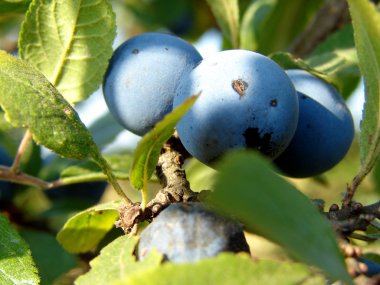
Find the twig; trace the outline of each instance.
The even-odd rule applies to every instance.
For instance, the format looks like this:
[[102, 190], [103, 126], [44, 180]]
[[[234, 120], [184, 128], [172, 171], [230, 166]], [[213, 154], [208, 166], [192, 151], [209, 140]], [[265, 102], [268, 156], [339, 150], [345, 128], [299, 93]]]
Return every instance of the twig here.
[[331, 206], [328, 212], [324, 213], [325, 215], [330, 221], [337, 232], [346, 237], [353, 233], [354, 231], [359, 230], [366, 230], [369, 224], [375, 219], [380, 218], [380, 201], [370, 205], [364, 206], [360, 203], [352, 202], [349, 206], [340, 208], [335, 203]]
[[152, 200], [147, 204], [145, 209], [142, 211], [139, 203], [129, 206], [124, 206], [119, 209], [120, 219], [116, 225], [122, 228], [126, 233], [130, 233], [134, 228], [137, 223], [146, 220], [151, 220], [161, 212], [165, 208], [173, 202], [179, 202], [198, 201], [198, 193], [192, 191], [186, 176], [185, 172], [182, 167], [185, 159], [189, 155], [183, 147], [176, 134], [174, 134], [164, 146], [161, 152], [156, 169], [156, 173], [161, 183], [162, 187], [153, 200]]
[[19, 171], [15, 172], [12, 168], [13, 167], [0, 166], [0, 180], [5, 180], [13, 182], [20, 184], [27, 185], [35, 186], [42, 189], [47, 189], [52, 188], [55, 184], [53, 183], [44, 181], [33, 176], [28, 175]]
[[19, 146], [15, 157], [13, 163], [11, 167], [11, 171], [15, 174], [19, 173], [20, 171], [20, 164], [22, 156], [25, 152], [28, 145], [32, 139], [32, 134], [28, 129], [25, 133], [23, 138]]
[[313, 20], [300, 36], [298, 37], [288, 51], [296, 57], [304, 57], [310, 54], [314, 49], [317, 46], [329, 35], [334, 32], [341, 27], [341, 26], [349, 21], [349, 15], [348, 8], [346, 0], [336, 0], [332, 1], [327, 1], [326, 3], [315, 16]]

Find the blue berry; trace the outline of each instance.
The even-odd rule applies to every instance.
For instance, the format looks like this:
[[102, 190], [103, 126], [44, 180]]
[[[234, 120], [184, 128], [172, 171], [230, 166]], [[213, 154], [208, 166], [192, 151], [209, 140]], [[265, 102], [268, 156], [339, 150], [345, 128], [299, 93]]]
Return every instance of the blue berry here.
[[172, 262], [194, 262], [204, 258], [215, 256], [221, 252], [229, 251], [230, 252], [249, 252], [249, 247], [246, 241], [241, 224], [216, 214], [201, 204], [202, 203], [187, 203], [189, 204], [174, 203], [160, 213], [146, 229], [141, 233], [138, 249], [138, 256], [141, 259], [154, 248], [163, 255], [168, 260]]
[[112, 57], [104, 79], [103, 90], [106, 102], [110, 111], [124, 128], [138, 135], [143, 135], [153, 128], [156, 123], [172, 110], [173, 99], [178, 82], [181, 77], [192, 69], [202, 58], [196, 49], [191, 45], [185, 41], [175, 36], [162, 33], [144, 33], [129, 39], [116, 49]]
[[205, 164], [211, 164], [229, 150], [237, 148], [251, 148], [256, 149], [271, 158], [277, 157], [288, 145], [296, 129], [298, 118], [298, 99], [293, 85], [284, 71], [271, 59], [255, 52], [244, 50], [227, 50], [215, 54], [203, 60], [189, 73], [181, 78], [174, 100], [174, 106], [181, 104], [184, 100], [194, 94], [201, 93], [200, 97], [177, 125], [177, 130], [181, 141], [189, 153]]
[[297, 91], [299, 99], [299, 120], [296, 132], [290, 144], [287, 148], [274, 162], [282, 172], [287, 176], [300, 178], [313, 176], [321, 174], [335, 166], [345, 156], [351, 145], [354, 137], [354, 126], [352, 116], [343, 99], [336, 89], [331, 85], [323, 80], [303, 70], [288, 70], [287, 73], [294, 85]]

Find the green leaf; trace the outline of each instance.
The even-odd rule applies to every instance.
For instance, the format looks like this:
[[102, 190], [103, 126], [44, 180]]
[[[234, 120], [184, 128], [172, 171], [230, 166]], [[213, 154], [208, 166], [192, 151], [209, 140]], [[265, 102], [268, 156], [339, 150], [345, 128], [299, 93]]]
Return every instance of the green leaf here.
[[289, 1], [281, 0], [277, 0], [272, 12], [268, 15], [261, 25], [260, 28], [258, 47], [257, 51], [264, 54], [268, 54], [279, 51], [288, 49], [289, 46], [304, 29], [324, 1], [320, 0], [311, 1], [297, 0]]
[[212, 168], [207, 166], [194, 158], [187, 161], [185, 166], [186, 176], [187, 180], [190, 182], [191, 188], [194, 191], [199, 192], [203, 190], [213, 190], [215, 182], [217, 173], [217, 171]]
[[19, 127], [28, 128], [33, 135], [33, 139], [39, 144], [41, 144], [63, 157], [79, 159], [84, 159], [97, 153], [98, 150], [90, 134], [85, 126], [81, 121], [76, 112], [70, 105], [49, 82], [42, 74], [26, 62], [8, 54], [4, 51], [0, 51], [0, 101], [1, 107], [5, 110], [7, 119], [15, 127]]
[[108, 0], [72, 0], [68, 1], [54, 0], [34, 0], [27, 13], [21, 30], [19, 42], [20, 56], [38, 68], [70, 103], [75, 103], [86, 98], [96, 90], [101, 82], [112, 53], [112, 44], [116, 33], [115, 18], [111, 5]]
[[30, 5], [31, 0], [23, 0], [5, 1], [4, 0], [0, 2], [0, 14], [11, 13], [23, 13], [27, 10], [29, 5]]
[[118, 217], [118, 207], [120, 206], [120, 202], [108, 202], [110, 203], [101, 204], [81, 212], [69, 219], [57, 235], [57, 239], [60, 243], [68, 252], [75, 253], [84, 253], [95, 249], [104, 236], [114, 227], [114, 224]]
[[360, 80], [361, 74], [358, 65], [358, 59], [356, 53], [353, 36], [352, 25], [346, 25], [344, 28], [333, 34], [317, 47], [309, 57], [305, 59], [307, 63], [315, 69], [326, 74], [325, 80], [336, 86], [344, 98], [348, 98], [357, 86]]
[[346, 270], [344, 261], [337, 244], [335, 235], [330, 224], [318, 211], [309, 199], [291, 185], [277, 175], [269, 162], [257, 153], [241, 151], [229, 154], [222, 161], [219, 166], [219, 175], [216, 182], [215, 191], [209, 200], [221, 211], [235, 217], [245, 225], [246, 229], [262, 236], [282, 246], [294, 257], [311, 265], [317, 266], [330, 276], [352, 284], [351, 280]]
[[276, 0], [256, 0], [258, 1], [253, 1], [244, 14], [241, 25], [240, 38], [241, 42], [240, 44], [240, 48], [254, 51], [258, 49], [260, 38], [260, 32], [262, 32], [262, 25], [264, 21], [270, 14], [276, 3]]
[[233, 48], [239, 48], [239, 9], [238, 0], [206, 0], [210, 6], [216, 20], [221, 29], [223, 34], [226, 39], [228, 39]]
[[143, 273], [150, 269], [158, 267], [162, 260], [162, 256], [155, 252], [148, 254], [144, 260], [140, 262], [136, 262], [136, 258], [133, 254], [135, 250], [138, 240], [137, 236], [121, 236], [102, 249], [99, 256], [94, 259], [90, 262], [91, 270], [87, 273], [79, 277], [75, 282], [76, 285], [91, 285], [95, 284], [100, 285], [106, 285], [128, 276], [132, 276], [136, 274]]
[[380, 15], [375, 5], [367, 1], [349, 0], [349, 9], [351, 14], [354, 31], [354, 36], [359, 62], [360, 69], [365, 80], [365, 103], [362, 122], [361, 120], [360, 147], [360, 153], [361, 167], [357, 177], [359, 181], [361, 180], [370, 172], [379, 156], [380, 148], [380, 105], [379, 107], [380, 88]]
[[[103, 181], [108, 179], [101, 169], [98, 164], [92, 161], [85, 161], [69, 167], [63, 170], [60, 174], [60, 179], [62, 183], [66, 185], [71, 184], [83, 182], [96, 181]], [[127, 180], [129, 177], [129, 170], [131, 166], [132, 162], [132, 156], [129, 154], [118, 154], [116, 155], [104, 155], [105, 158], [109, 164], [116, 178], [120, 180]]]
[[147, 191], [145, 188], [149, 179], [153, 173], [155, 169], [161, 149], [164, 144], [170, 137], [173, 134], [174, 128], [183, 115], [188, 111], [195, 102], [199, 95], [194, 95], [188, 99], [181, 105], [174, 109], [172, 112], [165, 116], [163, 120], [157, 123], [153, 130], [146, 134], [139, 143], [134, 153], [132, 168], [130, 174], [130, 181], [132, 186], [137, 189], [142, 189], [143, 193], [143, 198]]
[[21, 233], [22, 236], [30, 246], [32, 253], [34, 259], [39, 271], [41, 278], [41, 285], [47, 285], [52, 284], [56, 279], [69, 270], [76, 266], [77, 262], [74, 256], [68, 253], [59, 245], [54, 236], [45, 232], [32, 230], [23, 230]]
[[280, 52], [274, 53], [270, 55], [270, 58], [279, 64], [284, 69], [303, 69], [319, 77], [337, 88], [344, 98], [348, 97], [356, 87], [360, 79], [360, 72], [357, 63], [354, 48], [350, 49], [339, 49], [316, 55], [304, 60], [299, 58], [294, 58], [290, 53]]
[[162, 266], [154, 268], [148, 271], [125, 277], [123, 281], [109, 283], [115, 285], [174, 285], [181, 284], [192, 285], [207, 284], [230, 285], [255, 284], [259, 285], [264, 284], [279, 284], [283, 285], [306, 284], [317, 284], [321, 285], [325, 283], [322, 277], [316, 277], [308, 267], [304, 265], [288, 262], [281, 262], [265, 260], [254, 262], [247, 254], [241, 254], [237, 255], [228, 253], [219, 254], [216, 258], [202, 260], [196, 263], [180, 264], [166, 263]]
[[310, 72], [315, 74], [319, 74], [319, 76], [323, 76], [324, 74], [319, 72], [311, 67], [305, 60], [298, 58], [293, 57], [292, 54], [285, 52], [277, 52], [270, 55], [269, 56], [270, 58], [278, 64], [284, 69], [302, 69]]
[[10, 224], [7, 218], [0, 214], [0, 284], [4, 285], [39, 284], [39, 279], [36, 268], [27, 244]]

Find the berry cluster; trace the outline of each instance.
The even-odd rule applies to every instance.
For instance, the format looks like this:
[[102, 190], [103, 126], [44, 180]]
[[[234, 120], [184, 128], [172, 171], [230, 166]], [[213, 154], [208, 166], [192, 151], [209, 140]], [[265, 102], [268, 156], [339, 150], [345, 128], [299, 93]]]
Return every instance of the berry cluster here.
[[211, 165], [229, 150], [239, 148], [254, 148], [272, 159], [282, 173], [292, 177], [306, 177], [318, 175], [335, 166], [346, 155], [354, 136], [354, 129], [352, 117], [344, 101], [335, 88], [323, 80], [303, 70], [284, 70], [276, 63], [266, 56], [247, 50], [230, 50], [222, 51], [204, 59], [193, 46], [178, 37], [161, 33], [144, 33], [129, 39], [115, 51], [106, 74], [103, 87], [106, 101], [111, 112], [124, 127], [135, 134], [144, 135], [160, 120], [175, 107], [194, 94], [201, 94], [197, 101], [184, 116], [176, 127], [181, 141], [188, 152], [203, 163]]

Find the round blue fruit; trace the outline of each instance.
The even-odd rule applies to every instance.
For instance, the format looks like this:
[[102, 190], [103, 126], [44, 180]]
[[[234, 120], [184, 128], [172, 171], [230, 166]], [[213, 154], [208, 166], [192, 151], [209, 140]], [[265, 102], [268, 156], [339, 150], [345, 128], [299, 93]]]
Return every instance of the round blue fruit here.
[[299, 99], [299, 120], [296, 132], [288, 148], [274, 161], [283, 174], [291, 177], [302, 178], [318, 175], [334, 167], [347, 153], [352, 143], [354, 136], [354, 126], [352, 116], [343, 99], [336, 89], [331, 85], [323, 80], [303, 70], [288, 70], [287, 73], [294, 85], [297, 91]]
[[249, 247], [245, 238], [242, 225], [239, 223], [216, 214], [212, 211], [199, 203], [192, 202], [187, 204], [177, 203], [172, 204], [158, 215], [153, 221], [141, 234], [138, 249], [138, 255], [139, 259], [143, 259], [153, 248], [162, 254], [169, 261], [177, 263], [186, 262], [194, 262], [201, 259], [215, 256], [222, 252], [249, 252]]
[[111, 58], [109, 66], [104, 79], [103, 90], [106, 102], [110, 111], [122, 126], [134, 133], [141, 136], [153, 128], [156, 123], [172, 110], [173, 99], [178, 82], [181, 77], [192, 69], [202, 58], [198, 52], [192, 45], [178, 37], [167, 34], [150, 32], [152, 33], [144, 33], [131, 38], [118, 47]]
[[211, 164], [227, 151], [236, 148], [253, 148], [272, 158], [277, 157], [288, 145], [296, 129], [298, 118], [298, 99], [293, 85], [284, 71], [271, 59], [255, 52], [244, 50], [227, 50], [215, 54], [203, 60], [189, 73], [181, 78], [174, 100], [174, 106], [181, 104], [184, 100], [192, 95], [200, 93], [199, 97], [193, 106], [184, 116], [177, 125], [177, 130], [181, 141], [189, 153], [205, 164]]

